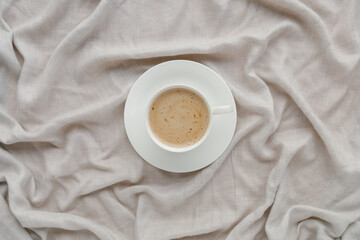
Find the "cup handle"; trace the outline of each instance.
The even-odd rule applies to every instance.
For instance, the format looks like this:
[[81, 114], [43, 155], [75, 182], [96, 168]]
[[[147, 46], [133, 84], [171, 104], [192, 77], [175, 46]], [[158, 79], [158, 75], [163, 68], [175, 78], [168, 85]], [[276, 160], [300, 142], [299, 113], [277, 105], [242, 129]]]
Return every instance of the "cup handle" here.
[[220, 106], [212, 108], [212, 114], [215, 115], [228, 113], [233, 112], [233, 109], [231, 105], [227, 105], [225, 106]]

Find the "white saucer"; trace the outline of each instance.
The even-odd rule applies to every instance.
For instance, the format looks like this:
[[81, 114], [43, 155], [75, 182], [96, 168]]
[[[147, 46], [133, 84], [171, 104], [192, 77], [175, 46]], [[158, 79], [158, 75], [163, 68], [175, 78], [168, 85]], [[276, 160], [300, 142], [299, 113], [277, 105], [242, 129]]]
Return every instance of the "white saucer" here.
[[[131, 89], [126, 101], [124, 113], [124, 119], [126, 132], [133, 147], [142, 158], [152, 165], [163, 170], [174, 172], [191, 172], [205, 167], [215, 161], [225, 150], [230, 143], [234, 133], [237, 119], [236, 106], [231, 92], [224, 80], [215, 72], [206, 66], [196, 62], [185, 60], [175, 60], [159, 64], [151, 68], [140, 76]], [[188, 152], [178, 153], [169, 152], [161, 148], [152, 141], [146, 129], [147, 107], [153, 95], [160, 89], [175, 84], [184, 84], [192, 86], [202, 91], [211, 106], [216, 106], [231, 105], [234, 111], [230, 113], [215, 115], [213, 117], [213, 125], [208, 136], [200, 146]]]

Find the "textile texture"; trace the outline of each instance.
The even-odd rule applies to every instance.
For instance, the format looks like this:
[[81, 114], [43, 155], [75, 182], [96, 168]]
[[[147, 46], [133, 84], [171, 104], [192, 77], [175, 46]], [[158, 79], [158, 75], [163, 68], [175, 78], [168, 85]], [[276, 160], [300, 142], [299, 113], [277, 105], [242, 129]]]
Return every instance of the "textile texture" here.
[[[58, 0], [54, 1], [0, 0], [0, 240], [83, 240], [125, 240], [129, 239], [148, 240], [189, 239], [264, 240], [360, 239], [360, 1], [262, 0], [246, 1], [216, 0], [176, 1]], [[165, 172], [148, 164], [132, 148], [124, 128], [124, 107], [127, 95], [138, 77], [154, 65], [173, 59], [188, 59], [207, 65], [223, 77], [233, 93], [237, 109], [237, 126], [232, 142], [220, 158], [203, 170], [182, 174]]]

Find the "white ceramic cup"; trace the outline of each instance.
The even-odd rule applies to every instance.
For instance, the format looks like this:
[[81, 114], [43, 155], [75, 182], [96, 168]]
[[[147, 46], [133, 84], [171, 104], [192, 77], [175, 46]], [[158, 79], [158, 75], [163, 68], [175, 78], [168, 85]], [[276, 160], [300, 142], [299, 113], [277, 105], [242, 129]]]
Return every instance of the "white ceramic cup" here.
[[[206, 97], [202, 94], [200, 90], [188, 85], [180, 84], [175, 85], [171, 85], [161, 89], [156, 93], [154, 95], [149, 102], [146, 113], [146, 128], [149, 135], [155, 144], [156, 144], [161, 148], [167, 151], [172, 152], [178, 152], [176, 153], [186, 152], [194, 149], [200, 146], [205, 140], [209, 134], [211, 130], [212, 126], [213, 115], [229, 113], [233, 111], [232, 106], [228, 105], [211, 107]], [[149, 114], [151, 106], [154, 101], [158, 96], [164, 92], [174, 88], [181, 88], [190, 90], [198, 94], [203, 100], [206, 104], [209, 112], [209, 121], [207, 129], [205, 133], [202, 138], [192, 145], [184, 147], [175, 147], [167, 145], [159, 140], [154, 134], [151, 129], [149, 122]]]

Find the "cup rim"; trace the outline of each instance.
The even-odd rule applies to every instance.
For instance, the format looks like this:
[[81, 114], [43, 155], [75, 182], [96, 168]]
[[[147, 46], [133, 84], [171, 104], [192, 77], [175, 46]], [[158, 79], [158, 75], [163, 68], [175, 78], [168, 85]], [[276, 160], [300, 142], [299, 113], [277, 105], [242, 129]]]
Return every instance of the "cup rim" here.
[[[145, 123], [147, 132], [154, 143], [164, 150], [171, 152], [179, 153], [186, 152], [190, 151], [196, 148], [202, 144], [208, 136], [210, 132], [210, 129], [212, 125], [212, 114], [210, 105], [206, 97], [199, 90], [192, 86], [185, 84], [173, 84], [162, 88], [153, 95], [148, 104], [146, 111], [146, 116]], [[208, 109], [209, 115], [209, 121], [207, 129], [205, 133], [200, 140], [199, 139], [196, 143], [189, 146], [183, 147], [175, 147], [169, 146], [160, 141], [155, 135], [152, 131], [149, 122], [149, 115], [151, 106], [153, 102], [159, 95], [168, 90], [172, 89], [175, 88], [183, 88], [194, 92], [198, 94], [205, 103]]]

